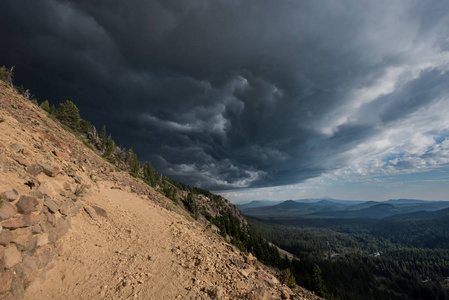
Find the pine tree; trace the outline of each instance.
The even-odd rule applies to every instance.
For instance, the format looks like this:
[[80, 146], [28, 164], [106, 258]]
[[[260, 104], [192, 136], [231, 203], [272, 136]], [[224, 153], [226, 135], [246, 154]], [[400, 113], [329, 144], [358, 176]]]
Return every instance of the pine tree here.
[[114, 148], [114, 142], [112, 139], [111, 135], [109, 135], [106, 141], [106, 148], [104, 153], [103, 156], [104, 157], [110, 162], [114, 164], [115, 162], [115, 158], [113, 154]]
[[131, 147], [128, 153], [128, 162], [129, 166], [130, 174], [134, 176], [137, 176], [139, 172], [139, 165], [138, 161], [137, 156], [133, 151]]
[[50, 112], [50, 107], [49, 102], [50, 101], [46, 100], [40, 104], [40, 107], [45, 111], [48, 113]]
[[71, 129], [76, 130], [78, 129], [80, 118], [79, 110], [78, 109], [74, 103], [68, 100], [66, 102], [62, 103], [59, 104], [59, 109], [56, 113], [56, 118], [62, 123], [70, 127]]
[[106, 131], [106, 127], [107, 126], [103, 125], [102, 130], [100, 134], [100, 138], [101, 146], [100, 144], [101, 149], [105, 149], [106, 147], [107, 142]]
[[155, 179], [154, 173], [150, 163], [146, 161], [143, 167], [143, 176], [145, 181], [151, 185], [149, 186], [155, 187], [156, 184]]
[[313, 269], [313, 273], [312, 280], [313, 290], [316, 292], [318, 296], [325, 297], [326, 293], [327, 295], [327, 290], [325, 285], [322, 279], [321, 274], [322, 272], [319, 266], [315, 264]]

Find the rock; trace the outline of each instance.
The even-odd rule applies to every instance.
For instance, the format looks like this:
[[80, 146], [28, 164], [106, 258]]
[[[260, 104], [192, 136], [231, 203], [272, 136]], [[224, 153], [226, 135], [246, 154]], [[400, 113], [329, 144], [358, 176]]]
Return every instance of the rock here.
[[50, 212], [55, 213], [59, 210], [59, 206], [48, 196], [47, 195], [44, 199], [44, 206], [46, 206], [49, 210]]
[[92, 206], [94, 209], [97, 215], [99, 215], [105, 218], [107, 218], [107, 213], [105, 209], [104, 211], [104, 209], [97, 206]]
[[249, 254], [246, 258], [245, 256], [246, 263], [250, 265], [255, 266], [257, 262], [257, 258], [256, 258], [251, 254], [253, 253], [249, 253]]
[[2, 221], [10, 218], [16, 214], [17, 212], [16, 208], [11, 204], [6, 202], [5, 202], [1, 205], [0, 210], [0, 221]]
[[37, 243], [37, 247], [40, 247], [45, 245], [48, 244], [49, 240], [49, 234], [47, 233], [42, 233], [42, 234], [38, 236]]
[[26, 171], [30, 174], [34, 176], [35, 177], [39, 175], [43, 170], [43, 168], [37, 164], [34, 164], [30, 166], [29, 165]]
[[0, 245], [0, 260], [3, 258], [4, 254], [4, 250], [5, 248], [4, 247]]
[[3, 293], [10, 290], [11, 288], [14, 273], [10, 270], [11, 271], [4, 272], [2, 275], [0, 272], [0, 293]]
[[12, 220], [8, 220], [2, 223], [3, 228], [13, 229], [32, 226], [37, 223], [40, 219], [40, 215], [38, 214], [34, 214], [30, 213], [32, 214], [23, 215], [17, 218]]
[[94, 208], [93, 208], [89, 206], [85, 206], [84, 209], [89, 216], [94, 220], [98, 220], [98, 216]]
[[46, 175], [50, 177], [54, 177], [58, 175], [59, 173], [59, 169], [48, 164], [44, 163], [39, 163], [39, 164], [43, 169], [43, 171]]
[[22, 195], [17, 203], [17, 205], [23, 213], [27, 214], [33, 212], [36, 208], [39, 203], [39, 202], [35, 197]]
[[9, 146], [10, 150], [16, 153], [20, 151], [21, 149], [21, 145], [19, 143], [15, 143]]
[[36, 225], [32, 227], [32, 232], [33, 234], [37, 234], [42, 232], [42, 229], [40, 225]]
[[2, 194], [4, 198], [10, 202], [15, 201], [17, 199], [18, 195], [18, 194], [17, 190], [13, 189], [14, 190], [7, 191]]
[[51, 246], [47, 245], [47, 246], [42, 247], [37, 250], [35, 256], [37, 257], [38, 265], [41, 267], [46, 266], [49, 262], [51, 258], [51, 254], [52, 250]]
[[12, 158], [18, 163], [21, 165], [25, 166], [25, 167], [29, 165], [30, 164], [27, 159], [23, 158], [25, 157], [17, 156], [13, 156]]
[[67, 191], [72, 191], [72, 186], [68, 183], [66, 183], [68, 182], [64, 183], [64, 189]]
[[0, 227], [0, 234], [3, 230], [3, 228], [1, 224]]
[[56, 150], [52, 151], [53, 154], [58, 157], [62, 159], [67, 160], [69, 159], [69, 155], [62, 151]]
[[32, 156], [32, 152], [26, 149], [22, 149], [22, 151], [21, 151], [23, 155], [28, 157]]
[[31, 195], [39, 199], [43, 199], [44, 198], [44, 194], [40, 191], [36, 191], [38, 190], [34, 191], [31, 191]]
[[10, 230], [3, 230], [0, 234], [0, 245], [7, 246], [12, 240], [12, 234]]
[[13, 240], [12, 238], [12, 241], [17, 245], [22, 246], [23, 249], [26, 246], [32, 235], [31, 229], [29, 228], [19, 228], [12, 231]]
[[212, 299], [223, 299], [225, 293], [222, 287], [218, 286], [217, 286], [207, 290], [207, 292], [208, 296]]
[[66, 201], [65, 201], [62, 206], [61, 206], [59, 211], [60, 211], [61, 214], [66, 216], [70, 215], [71, 209], [72, 205], [73, 207], [73, 202], [70, 200]]
[[14, 266], [22, 261], [22, 257], [20, 252], [14, 244], [10, 244], [6, 249], [5, 247], [4, 256], [5, 268], [8, 269], [12, 268]]
[[68, 221], [63, 218], [59, 218], [57, 221], [55, 229], [55, 232], [57, 236], [57, 239], [60, 239], [64, 234], [68, 232], [69, 228], [69, 226]]
[[284, 288], [282, 289], [281, 290], [281, 298], [284, 299], [290, 299], [290, 294], [288, 289]]
[[29, 278], [31, 276], [29, 275], [34, 275], [38, 271], [38, 267], [36, 263], [33, 258], [27, 255], [24, 255], [22, 263], [22, 267], [23, 267], [26, 275], [27, 273]]

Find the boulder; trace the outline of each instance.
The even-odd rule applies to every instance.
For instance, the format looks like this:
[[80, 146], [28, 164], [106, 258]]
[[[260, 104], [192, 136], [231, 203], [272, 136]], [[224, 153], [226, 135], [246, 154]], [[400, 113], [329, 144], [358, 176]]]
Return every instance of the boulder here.
[[39, 202], [36, 197], [22, 195], [17, 203], [17, 205], [23, 213], [28, 214], [34, 211], [39, 203]]
[[2, 223], [3, 228], [13, 229], [32, 226], [37, 223], [40, 219], [40, 215], [31, 213], [32, 214], [23, 215], [15, 219], [8, 220]]
[[11, 151], [16, 153], [20, 151], [22, 147], [21, 146], [19, 143], [15, 143], [9, 146], [9, 147]]

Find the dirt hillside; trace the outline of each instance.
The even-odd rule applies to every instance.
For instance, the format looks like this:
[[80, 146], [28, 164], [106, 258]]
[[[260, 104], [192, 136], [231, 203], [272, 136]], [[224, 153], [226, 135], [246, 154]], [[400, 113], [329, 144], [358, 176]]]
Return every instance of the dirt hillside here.
[[122, 171], [118, 171], [51, 118], [41, 109], [0, 81], [0, 299], [255, 299], [319, 299], [300, 287], [293, 291], [278, 282], [275, 272], [259, 263], [252, 255], [247, 256], [226, 242], [219, 236], [193, 220], [181, 209], [174, 206], [170, 201], [139, 180]]

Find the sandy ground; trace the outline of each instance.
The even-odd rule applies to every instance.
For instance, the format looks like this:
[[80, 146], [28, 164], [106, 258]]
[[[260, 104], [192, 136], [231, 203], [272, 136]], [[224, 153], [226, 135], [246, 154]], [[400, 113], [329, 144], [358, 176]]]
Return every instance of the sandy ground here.
[[[64, 238], [64, 252], [54, 268], [48, 272], [47, 278], [41, 286], [35, 285], [27, 290], [25, 299], [122, 299], [135, 297], [141, 299], [184, 299], [189, 296], [186, 288], [194, 282], [194, 277], [189, 270], [181, 266], [172, 250], [184, 245], [187, 237], [181, 237], [179, 233], [189, 222], [183, 217], [168, 211], [139, 196], [117, 189], [111, 189], [112, 184], [108, 182], [101, 182], [98, 190], [90, 198], [95, 200], [94, 204], [107, 209], [107, 218], [100, 217], [97, 222], [84, 213], [72, 219], [72, 229]], [[196, 226], [190, 226], [192, 230]]]

